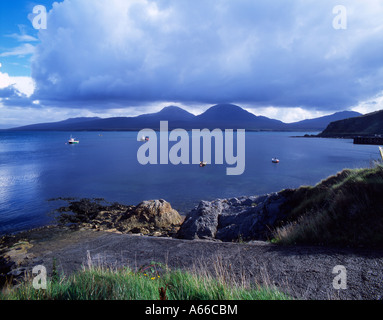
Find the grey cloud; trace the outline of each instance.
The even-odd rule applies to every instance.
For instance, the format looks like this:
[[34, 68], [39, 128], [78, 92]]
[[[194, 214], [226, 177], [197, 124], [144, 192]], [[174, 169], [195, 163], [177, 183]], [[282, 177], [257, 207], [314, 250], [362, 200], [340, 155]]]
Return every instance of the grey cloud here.
[[17, 90], [14, 85], [10, 85], [10, 86], [3, 88], [0, 89], [0, 101], [2, 105], [13, 107], [11, 106], [20, 107], [37, 107], [37, 105], [32, 103], [34, 102], [26, 95]]
[[9, 98], [16, 97], [17, 95], [17, 90], [13, 87], [15, 86], [7, 86], [9, 87], [1, 88], [0, 91], [0, 98]]
[[[202, 103], [241, 102], [261, 106], [299, 107], [327, 110], [344, 109], [372, 96], [381, 91], [383, 78], [382, 43], [383, 31], [370, 32], [370, 28], [377, 28], [376, 21], [367, 15], [382, 16], [382, 9], [375, 0], [368, 3], [357, 1], [349, 5], [349, 29], [336, 31], [332, 27], [332, 9], [338, 1], [289, 1], [283, 0], [265, 1], [239, 0], [214, 1], [210, 0], [184, 1], [116, 0], [113, 7], [109, 1], [78, 0], [54, 5], [53, 10], [49, 14], [49, 29], [40, 31], [39, 37], [42, 42], [36, 46], [33, 62], [33, 77], [36, 82], [36, 91], [33, 98], [53, 105], [79, 107], [110, 103], [126, 106], [161, 101], [198, 102]], [[363, 4], [365, 19], [359, 17], [353, 25], [353, 19]]]

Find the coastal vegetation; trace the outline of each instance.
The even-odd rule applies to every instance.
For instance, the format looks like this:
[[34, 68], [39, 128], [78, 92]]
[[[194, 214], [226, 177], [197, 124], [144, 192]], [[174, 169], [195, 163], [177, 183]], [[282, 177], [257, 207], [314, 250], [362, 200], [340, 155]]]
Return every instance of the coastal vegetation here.
[[353, 169], [347, 169], [322, 181], [314, 186], [303, 186], [294, 190], [281, 191], [287, 195], [288, 201], [282, 206], [290, 208], [288, 216], [283, 223], [275, 228], [273, 242], [284, 244], [311, 244], [353, 246], [383, 246], [383, 165], [377, 165], [373, 168]]

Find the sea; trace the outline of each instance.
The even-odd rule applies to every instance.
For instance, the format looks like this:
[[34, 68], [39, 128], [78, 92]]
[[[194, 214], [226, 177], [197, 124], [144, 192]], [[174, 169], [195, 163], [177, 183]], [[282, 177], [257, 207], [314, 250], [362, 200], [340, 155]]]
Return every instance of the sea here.
[[[351, 139], [302, 138], [303, 132], [246, 132], [245, 157], [245, 169], [242, 175], [227, 175], [228, 164], [216, 164], [213, 157], [213, 163], [201, 168], [198, 164], [140, 164], [137, 158], [137, 152], [143, 142], [137, 141], [138, 132], [17, 132], [1, 131], [0, 136], [0, 235], [8, 234], [54, 223], [56, 209], [68, 203], [61, 199], [102, 198], [109, 202], [117, 202], [129, 205], [136, 205], [145, 200], [164, 199], [184, 216], [202, 200], [266, 194], [288, 188], [296, 188], [302, 185], [313, 185], [345, 168], [358, 168], [371, 167], [374, 161], [379, 159], [379, 151], [377, 146], [365, 145], [354, 145]], [[79, 144], [73, 145], [67, 144], [71, 135], [79, 140]], [[281, 161], [275, 164], [270, 160], [275, 156]]]

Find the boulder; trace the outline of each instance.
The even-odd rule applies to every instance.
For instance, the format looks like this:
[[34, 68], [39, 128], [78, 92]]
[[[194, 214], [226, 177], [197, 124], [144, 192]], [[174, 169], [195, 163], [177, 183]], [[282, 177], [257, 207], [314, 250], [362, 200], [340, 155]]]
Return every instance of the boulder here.
[[286, 217], [286, 212], [281, 208], [287, 199], [280, 193], [265, 194], [267, 195], [222, 199], [218, 199], [211, 201], [201, 201], [198, 206], [187, 215], [177, 234], [178, 238], [189, 239], [215, 239], [223, 241], [254, 240], [266, 240], [270, 235], [270, 231], [276, 223]]
[[199, 238], [203, 239], [210, 238], [215, 238], [216, 232], [217, 232], [218, 218], [222, 210], [222, 204], [221, 200], [218, 200], [210, 202], [206, 201], [201, 201], [198, 206], [189, 213], [186, 218], [178, 232], [178, 238], [191, 239]]
[[162, 199], [160, 200], [156, 200], [144, 201], [135, 207], [132, 208], [124, 221], [121, 221], [121, 225], [123, 225], [125, 229], [136, 230], [142, 228], [148, 229], [152, 229], [158, 231], [158, 229], [167, 229], [181, 224], [183, 220], [179, 213], [171, 207], [170, 203]]

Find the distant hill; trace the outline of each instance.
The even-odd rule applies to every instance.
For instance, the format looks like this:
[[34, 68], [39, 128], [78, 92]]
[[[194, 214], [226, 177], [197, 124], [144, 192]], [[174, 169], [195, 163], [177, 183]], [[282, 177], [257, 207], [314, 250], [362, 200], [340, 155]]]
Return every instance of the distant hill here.
[[179, 107], [175, 106], [169, 106], [164, 108], [160, 111], [156, 113], [147, 114], [141, 115], [136, 117], [136, 119], [155, 119], [156, 121], [160, 119], [164, 121], [186, 121], [195, 119], [195, 115]]
[[44, 130], [51, 131], [58, 130], [58, 131], [62, 130], [66, 130], [67, 128], [79, 125], [81, 126], [86, 123], [101, 119], [102, 118], [94, 117], [79, 117], [77, 118], [69, 118], [69, 119], [57, 122], [49, 123], [44, 123], [28, 125], [20, 127], [13, 128], [8, 130], [19, 131], [46, 131]]
[[361, 116], [362, 114], [357, 112], [351, 111], [341, 111], [343, 112], [338, 112], [331, 115], [324, 116], [319, 118], [309, 119], [289, 124], [289, 128], [292, 130], [309, 130], [322, 131], [332, 122], [345, 119]]
[[287, 124], [281, 121], [261, 116], [257, 116], [249, 112], [238, 106], [231, 104], [218, 104], [210, 108], [201, 114], [196, 116], [188, 112], [181, 108], [174, 106], [165, 107], [161, 111], [154, 113], [141, 115], [134, 117], [90, 118], [73, 118], [58, 122], [37, 124], [14, 128], [8, 130], [15, 131], [134, 131], [146, 128], [159, 129], [160, 121], [168, 121], [169, 125], [169, 129], [182, 128], [189, 130], [192, 129], [201, 129], [205, 128], [212, 129], [218, 128], [223, 129], [269, 130], [280, 131], [318, 131], [322, 130], [332, 121], [342, 118], [348, 118], [359, 114], [347, 111], [324, 117]]
[[358, 117], [331, 122], [323, 132], [318, 135], [321, 137], [345, 137], [362, 136], [377, 135], [375, 134], [383, 135], [383, 110], [382, 110], [364, 115]]
[[62, 131], [129, 131], [140, 130], [144, 128], [148, 128], [159, 129], [160, 121], [168, 121], [174, 124], [179, 124], [188, 123], [194, 119], [196, 116], [178, 107], [170, 106], [162, 109], [160, 112], [149, 114], [140, 115], [135, 117], [126, 117], [96, 118], [81, 118], [69, 119], [61, 122], [38, 124], [19, 127], [11, 129], [9, 130], [18, 131], [55, 131], [53, 130]]
[[230, 104], [219, 104], [210, 108], [200, 115], [196, 116], [196, 128], [208, 128], [212, 129], [216, 128], [218, 123], [220, 128], [232, 129], [243, 128], [250, 130], [286, 130], [287, 128], [286, 124], [281, 121], [261, 116], [257, 116], [245, 110], [238, 106]]

